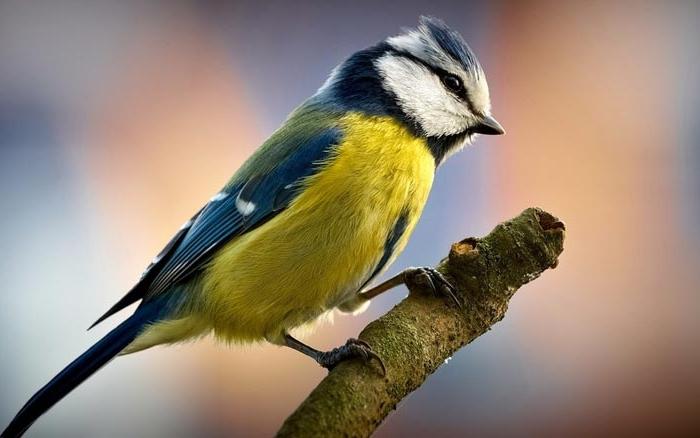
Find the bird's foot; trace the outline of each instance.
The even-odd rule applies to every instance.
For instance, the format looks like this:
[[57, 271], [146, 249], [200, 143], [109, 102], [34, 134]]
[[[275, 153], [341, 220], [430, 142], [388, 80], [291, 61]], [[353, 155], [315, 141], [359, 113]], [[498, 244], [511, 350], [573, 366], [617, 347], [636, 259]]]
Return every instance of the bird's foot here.
[[316, 360], [322, 367], [331, 370], [340, 363], [346, 360], [356, 358], [361, 358], [367, 363], [375, 360], [381, 368], [383, 375], [386, 375], [386, 368], [380, 356], [372, 350], [369, 344], [361, 340], [352, 338], [343, 345], [326, 352], [321, 352], [317, 355]]
[[421, 267], [417, 268], [408, 268], [403, 272], [404, 282], [409, 289], [422, 288], [426, 287], [432, 290], [435, 295], [445, 297], [452, 301], [459, 309], [463, 308], [464, 304], [456, 289], [445, 277], [442, 273], [431, 267]]

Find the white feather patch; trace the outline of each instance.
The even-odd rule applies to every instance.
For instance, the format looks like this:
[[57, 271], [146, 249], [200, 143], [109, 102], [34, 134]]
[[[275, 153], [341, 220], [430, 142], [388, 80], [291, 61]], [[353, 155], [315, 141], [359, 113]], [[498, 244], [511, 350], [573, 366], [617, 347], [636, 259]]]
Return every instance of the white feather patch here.
[[240, 193], [236, 200], [235, 204], [237, 209], [241, 215], [246, 216], [250, 215], [254, 212], [256, 208], [256, 204], [252, 202], [243, 200], [240, 195]]
[[228, 193], [224, 192], [219, 192], [211, 198], [209, 202], [215, 202], [220, 201], [228, 197]]
[[383, 86], [397, 97], [400, 106], [407, 115], [415, 119], [429, 136], [445, 136], [457, 134], [466, 130], [474, 118], [465, 104], [446, 90], [438, 77], [425, 67], [407, 58], [386, 54], [374, 62], [383, 79]]
[[180, 227], [179, 231], [183, 230], [191, 226], [193, 222], [191, 221], [193, 220], [188, 220]]

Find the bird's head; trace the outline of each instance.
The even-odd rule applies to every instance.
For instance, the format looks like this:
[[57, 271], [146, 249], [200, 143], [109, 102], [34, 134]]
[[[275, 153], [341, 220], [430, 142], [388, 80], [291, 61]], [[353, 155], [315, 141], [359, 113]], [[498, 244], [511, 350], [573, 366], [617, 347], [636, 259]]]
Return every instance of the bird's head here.
[[470, 141], [475, 134], [499, 135], [504, 133], [503, 127], [491, 116], [491, 107], [488, 87], [484, 72], [475, 55], [460, 35], [451, 29], [442, 21], [436, 18], [422, 17], [418, 27], [389, 38], [374, 46], [356, 53], [335, 69], [317, 96], [346, 110], [357, 110], [372, 114], [395, 116], [403, 121], [419, 135], [425, 137], [439, 161], [466, 142]]

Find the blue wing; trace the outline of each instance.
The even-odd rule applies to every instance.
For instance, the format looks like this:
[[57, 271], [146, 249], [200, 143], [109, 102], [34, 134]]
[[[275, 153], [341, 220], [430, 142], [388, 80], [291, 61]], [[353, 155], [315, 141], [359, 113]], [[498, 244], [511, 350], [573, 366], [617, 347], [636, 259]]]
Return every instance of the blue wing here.
[[[339, 143], [342, 133], [338, 128], [328, 128], [305, 139], [303, 144], [280, 146], [289, 148], [289, 152], [270, 170], [259, 173], [255, 172], [255, 162], [249, 163], [245, 178], [235, 178], [179, 231], [152, 263], [132, 290], [95, 322], [93, 326], [122, 309], [141, 299], [147, 300], [166, 291], [172, 286], [182, 282], [205, 265], [219, 248], [232, 239], [260, 226], [286, 208], [300, 192], [304, 180], [318, 171], [327, 160], [335, 145]], [[266, 151], [254, 158], [262, 161]], [[287, 139], [299, 140], [297, 135]]]

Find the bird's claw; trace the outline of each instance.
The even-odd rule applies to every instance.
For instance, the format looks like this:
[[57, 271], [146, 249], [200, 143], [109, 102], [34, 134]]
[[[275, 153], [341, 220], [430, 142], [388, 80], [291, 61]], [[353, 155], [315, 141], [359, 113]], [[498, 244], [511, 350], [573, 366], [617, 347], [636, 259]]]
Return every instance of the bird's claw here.
[[378, 363], [381, 368], [383, 375], [386, 375], [386, 369], [382, 359], [377, 353], [373, 351], [370, 345], [364, 341], [357, 339], [351, 338], [343, 345], [326, 352], [320, 353], [316, 361], [326, 369], [331, 370], [340, 363], [346, 360], [356, 358], [362, 358], [366, 363], [370, 362], [374, 359]]
[[444, 275], [437, 270], [431, 267], [422, 267], [418, 268], [410, 268], [404, 271], [404, 281], [408, 288], [412, 289], [416, 287], [427, 287], [431, 289], [436, 296], [441, 296], [449, 298], [458, 308], [462, 309], [464, 304], [455, 287], [446, 279]]

